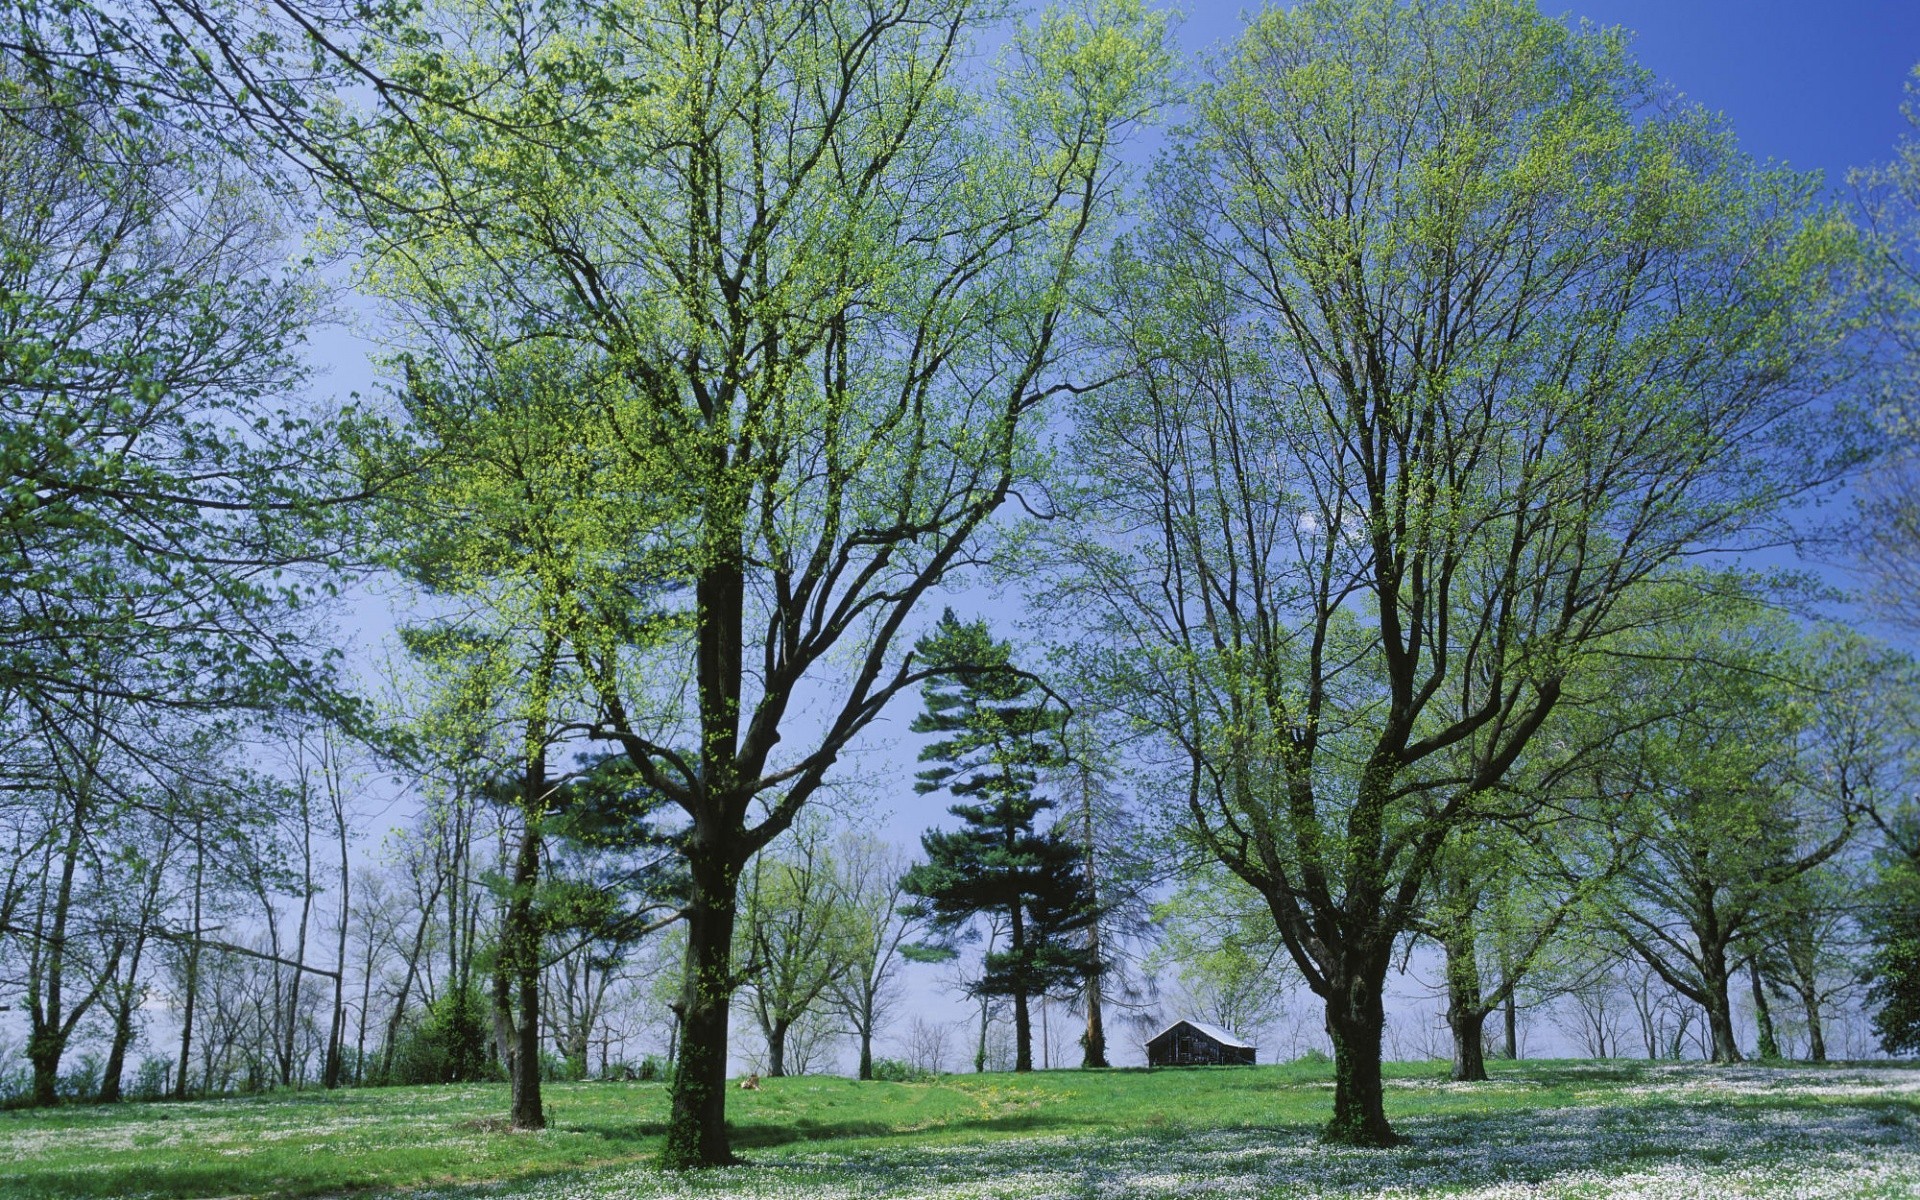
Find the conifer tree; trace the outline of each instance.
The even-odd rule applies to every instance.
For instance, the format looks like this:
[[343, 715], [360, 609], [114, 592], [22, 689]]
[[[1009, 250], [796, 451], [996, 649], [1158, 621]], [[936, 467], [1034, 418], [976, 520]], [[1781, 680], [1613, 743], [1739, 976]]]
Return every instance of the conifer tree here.
[[1056, 804], [1035, 794], [1040, 772], [1058, 764], [1060, 752], [1054, 738], [1065, 719], [1034, 680], [1012, 666], [1010, 645], [992, 638], [983, 619], [962, 624], [948, 608], [934, 633], [920, 642], [916, 656], [942, 672], [923, 689], [926, 711], [913, 722], [913, 731], [941, 735], [921, 751], [920, 761], [937, 764], [919, 773], [915, 787], [921, 795], [945, 790], [961, 801], [948, 809], [966, 824], [957, 831], [930, 831], [921, 838], [927, 860], [906, 872], [903, 888], [923, 901], [919, 908], [936, 934], [957, 939], [978, 916], [998, 916], [1007, 923], [1004, 948], [987, 951], [974, 996], [1010, 996], [1015, 1017], [1016, 1071], [1032, 1070], [1030, 998], [1075, 985], [1101, 969], [1097, 954], [1085, 935], [1098, 914], [1077, 845], [1056, 827], [1041, 831], [1036, 820]]

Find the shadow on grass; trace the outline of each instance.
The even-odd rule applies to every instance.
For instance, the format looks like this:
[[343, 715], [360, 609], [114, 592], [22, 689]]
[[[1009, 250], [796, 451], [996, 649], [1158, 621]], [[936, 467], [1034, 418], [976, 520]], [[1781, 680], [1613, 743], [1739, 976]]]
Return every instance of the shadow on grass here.
[[[790, 1197], [798, 1183], [815, 1200], [861, 1197], [1041, 1194], [1085, 1200], [1146, 1200], [1167, 1195], [1349, 1197], [1389, 1194], [1412, 1197], [1511, 1188], [1525, 1195], [1652, 1196], [1753, 1195], [1906, 1196], [1920, 1184], [1920, 1113], [1912, 1102], [1866, 1099], [1854, 1103], [1761, 1100], [1735, 1104], [1666, 1102], [1410, 1117], [1398, 1122], [1410, 1144], [1385, 1151], [1338, 1148], [1319, 1144], [1315, 1128], [1294, 1125], [1058, 1135], [1033, 1138], [946, 1138], [904, 1145], [876, 1139], [807, 1149], [797, 1123], [738, 1130], [737, 1143], [760, 1150], [711, 1186], [735, 1200]], [[593, 1200], [682, 1194], [684, 1185], [641, 1165], [600, 1172], [570, 1172], [518, 1180], [507, 1188], [479, 1186], [438, 1191], [435, 1196], [528, 1200], [555, 1192]], [[995, 1119], [968, 1123], [976, 1131], [1033, 1133], [1037, 1127]]]

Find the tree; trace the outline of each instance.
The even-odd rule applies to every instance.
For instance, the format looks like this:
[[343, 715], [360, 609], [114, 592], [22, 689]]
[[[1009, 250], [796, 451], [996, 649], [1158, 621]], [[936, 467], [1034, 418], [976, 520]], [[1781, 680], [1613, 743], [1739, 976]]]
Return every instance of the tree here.
[[1118, 383], [1080, 406], [1067, 446], [1075, 472], [1071, 522], [1054, 522], [1066, 571], [1043, 601], [1054, 614], [1078, 609], [1093, 630], [1085, 665], [1121, 710], [1188, 762], [1183, 814], [1193, 836], [1267, 899], [1291, 955], [1325, 1005], [1337, 1057], [1332, 1141], [1390, 1144], [1379, 1071], [1383, 980], [1443, 848], [1456, 831], [1526, 805], [1497, 787], [1618, 623], [1621, 601], [1679, 556], [1769, 540], [1768, 517], [1852, 464], [1854, 419], [1821, 399], [1843, 335], [1854, 240], [1843, 220], [1816, 207], [1817, 180], [1754, 165], [1715, 119], [1669, 98], [1627, 58], [1623, 34], [1561, 25], [1524, 4], [1323, 0], [1261, 13], [1195, 98], [1196, 118], [1155, 174], [1150, 213], [1112, 266], [1105, 340]]
[[1162, 937], [1149, 962], [1174, 966], [1188, 1013], [1245, 1036], [1258, 1036], [1284, 1013], [1288, 993], [1298, 984], [1284, 964], [1286, 951], [1262, 897], [1209, 859], [1184, 872], [1179, 889], [1153, 909]]
[[1089, 705], [1080, 709], [1062, 730], [1064, 757], [1049, 782], [1061, 797], [1062, 809], [1056, 823], [1079, 845], [1088, 901], [1096, 913], [1086, 932], [1086, 950], [1103, 968], [1084, 979], [1078, 1000], [1087, 1021], [1081, 1040], [1084, 1067], [1107, 1068], [1107, 1028], [1109, 1007], [1139, 1007], [1145, 990], [1134, 969], [1137, 950], [1150, 927], [1150, 893], [1168, 872], [1155, 864], [1158, 846], [1136, 814], [1131, 796], [1121, 789], [1111, 739], [1119, 730]]
[[[993, 29], [1000, 9], [959, 0], [908, 0], [889, 6], [827, 0], [764, 4], [606, 0], [583, 22], [571, 6], [504, 1], [422, 13], [376, 65], [375, 75], [474, 98], [469, 105], [412, 104], [400, 92], [328, 133], [358, 143], [352, 174], [379, 184], [334, 192], [372, 288], [395, 299], [420, 349], [463, 366], [422, 375], [484, 375], [507, 347], [563, 359], [574, 382], [551, 427], [594, 491], [550, 510], [582, 552], [554, 580], [584, 617], [563, 630], [597, 711], [579, 732], [620, 749], [687, 817], [686, 965], [665, 1165], [707, 1167], [732, 1160], [723, 1111], [739, 881], [746, 864], [792, 825], [850, 741], [923, 673], [905, 658], [902, 634], [929, 589], [976, 556], [990, 516], [1036, 465], [1032, 433], [1045, 402], [1077, 388], [1061, 371], [1080, 263], [1114, 209], [1118, 137], [1162, 97], [1164, 23], [1131, 0], [1102, 0], [1016, 30], [991, 82], [965, 73], [962, 47]], [[420, 456], [458, 450], [457, 392]]]
[[[293, 697], [337, 707], [324, 664], [312, 661], [304, 612], [344, 548], [345, 475], [331, 427], [306, 421], [293, 400], [306, 377], [298, 349], [315, 309], [310, 287], [274, 267], [285, 256], [272, 210], [257, 192], [183, 146], [164, 126], [122, 125], [113, 107], [40, 91], [0, 68], [0, 205], [0, 287], [9, 298], [0, 326], [0, 514], [1, 692], [31, 691], [46, 703], [85, 708], [89, 691], [105, 687], [116, 699], [184, 710], [276, 707]], [[81, 643], [116, 665], [112, 680], [89, 677]]]
[[[1540, 843], [1555, 838], [1557, 831], [1542, 824], [1516, 837], [1513, 830], [1494, 828], [1463, 831], [1443, 852], [1432, 873], [1432, 889], [1426, 910], [1413, 926], [1438, 943], [1445, 957], [1446, 1017], [1453, 1046], [1451, 1078], [1457, 1081], [1486, 1081], [1485, 1021], [1494, 1010], [1514, 1002], [1518, 991], [1548, 951], [1563, 926], [1618, 869], [1622, 855], [1604, 867], [1587, 862], [1583, 878], [1566, 870], [1566, 859], [1576, 857], [1541, 850]], [[1507, 1041], [1510, 1050], [1517, 1037], [1510, 1029]]]
[[849, 831], [841, 840], [836, 853], [839, 867], [837, 883], [844, 926], [846, 961], [843, 969], [828, 983], [829, 996], [851, 1027], [858, 1044], [857, 1079], [873, 1079], [873, 1040], [889, 1019], [900, 989], [898, 972], [904, 960], [903, 951], [918, 931], [918, 920], [910, 913], [902, 883], [908, 867], [903, 855], [876, 837]]
[[1664, 664], [1635, 689], [1672, 714], [1623, 739], [1629, 748], [1606, 786], [1635, 798], [1624, 819], [1635, 823], [1636, 851], [1607, 917], [1617, 936], [1674, 990], [1703, 1008], [1715, 1062], [1739, 1061], [1730, 997], [1737, 969], [1762, 951], [1771, 930], [1794, 918], [1795, 896], [1809, 876], [1847, 845], [1860, 814], [1898, 781], [1875, 709], [1890, 659], [1846, 634], [1806, 637], [1787, 621], [1739, 600], [1702, 609], [1690, 622], [1675, 621], [1638, 643], [1648, 660]]
[[[1865, 808], [1875, 837], [1872, 854], [1872, 883], [1866, 891], [1862, 923], [1868, 955], [1861, 976], [1866, 985], [1868, 1002], [1873, 1006], [1873, 1028], [1883, 1050], [1893, 1054], [1920, 1053], [1920, 805], [1911, 786], [1888, 788]], [[1910, 712], [1902, 711], [1895, 726], [1911, 737], [1915, 728]], [[1888, 689], [1903, 700], [1913, 694], [1909, 689]], [[1914, 761], [1910, 747], [1903, 757], [1909, 769]]]
[[787, 1075], [787, 1034], [815, 1008], [834, 980], [847, 974], [850, 967], [849, 924], [826, 826], [807, 820], [777, 848], [766, 849], [749, 864], [743, 884], [740, 951], [745, 961], [739, 972], [746, 981], [751, 1010], [766, 1041], [768, 1076]]
[[938, 764], [920, 772], [914, 789], [922, 795], [943, 790], [962, 800], [948, 810], [964, 822], [960, 831], [931, 831], [921, 837], [926, 860], [907, 871], [901, 887], [922, 900], [918, 908], [934, 931], [952, 937], [987, 913], [1005, 918], [1006, 948], [986, 951], [975, 996], [1010, 996], [1014, 1012], [1016, 1072], [1033, 1068], [1030, 999], [1075, 985], [1103, 969], [1095, 947], [1084, 938], [1098, 916], [1091, 884], [1084, 872], [1082, 851], [1058, 825], [1042, 832], [1035, 820], [1056, 804], [1033, 794], [1041, 772], [1059, 762], [1058, 733], [1064, 718], [1033, 680], [1012, 667], [1010, 644], [993, 639], [984, 620], [962, 623], [948, 608], [934, 632], [920, 641], [916, 652], [942, 674], [923, 688], [925, 711], [910, 727], [916, 732], [942, 735], [921, 750], [920, 761]]
[[1902, 112], [1912, 129], [1894, 146], [1891, 161], [1851, 173], [1862, 223], [1869, 232], [1873, 269], [1868, 276], [1879, 343], [1880, 414], [1893, 443], [1892, 451], [1866, 475], [1861, 499], [1863, 565], [1874, 582], [1873, 595], [1883, 613], [1911, 629], [1920, 619], [1915, 599], [1920, 581], [1920, 459], [1915, 458], [1916, 435], [1920, 435], [1920, 402], [1915, 385], [1920, 378], [1920, 66], [1907, 81]]

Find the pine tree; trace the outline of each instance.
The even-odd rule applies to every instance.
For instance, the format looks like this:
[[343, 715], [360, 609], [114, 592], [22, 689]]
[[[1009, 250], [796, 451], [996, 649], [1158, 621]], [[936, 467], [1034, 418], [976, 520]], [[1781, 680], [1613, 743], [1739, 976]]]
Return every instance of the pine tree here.
[[945, 790], [961, 801], [948, 809], [966, 824], [957, 831], [930, 831], [921, 838], [927, 860], [908, 871], [902, 886], [924, 902], [918, 907], [936, 933], [954, 941], [980, 916], [997, 916], [1007, 923], [1004, 948], [987, 951], [974, 996], [1010, 996], [1015, 1015], [1016, 1071], [1032, 1070], [1030, 998], [1075, 986], [1102, 967], [1085, 934], [1097, 916], [1092, 892], [1082, 868], [1080, 848], [1056, 827], [1041, 832], [1036, 820], [1055, 803], [1034, 794], [1040, 773], [1061, 761], [1055, 738], [1063, 720], [1033, 679], [1013, 668], [1010, 645], [992, 638], [983, 619], [962, 624], [949, 608], [933, 634], [920, 642], [915, 656], [943, 671], [923, 691], [926, 711], [913, 722], [913, 731], [942, 735], [921, 751], [920, 760], [937, 764], [918, 774], [915, 789], [922, 795]]

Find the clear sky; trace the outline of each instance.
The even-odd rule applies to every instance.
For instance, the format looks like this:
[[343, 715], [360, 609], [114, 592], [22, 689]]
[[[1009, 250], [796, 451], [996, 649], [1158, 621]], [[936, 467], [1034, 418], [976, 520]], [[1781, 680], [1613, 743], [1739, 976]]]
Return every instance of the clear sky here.
[[[1805, 169], [1822, 168], [1831, 184], [1843, 183], [1846, 169], [1884, 159], [1905, 124], [1899, 114], [1903, 81], [1920, 57], [1920, 0], [1544, 0], [1541, 11], [1635, 31], [1634, 52], [1639, 61], [1692, 100], [1729, 118], [1748, 152]], [[1254, 5], [1188, 0], [1174, 6], [1186, 15], [1180, 41], [1193, 50], [1231, 40]]]

